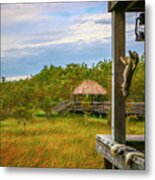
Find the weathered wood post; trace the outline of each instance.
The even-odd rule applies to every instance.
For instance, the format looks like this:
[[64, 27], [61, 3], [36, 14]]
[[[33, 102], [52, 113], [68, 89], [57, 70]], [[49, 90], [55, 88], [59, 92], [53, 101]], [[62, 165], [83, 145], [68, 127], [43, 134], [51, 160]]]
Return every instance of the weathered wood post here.
[[124, 56], [125, 54], [125, 13], [121, 8], [120, 10], [116, 10], [112, 11], [112, 55], [113, 59], [112, 70], [112, 138], [119, 143], [125, 143], [125, 99], [122, 94], [121, 89], [121, 85], [123, 81], [123, 75], [122, 77], [124, 66], [120, 60], [120, 56]]
[[[112, 61], [112, 110], [112, 136], [113, 140], [119, 143], [125, 143], [125, 99], [122, 94], [121, 89], [121, 85], [123, 81], [123, 76], [122, 76], [124, 68], [124, 66], [120, 60], [120, 56], [125, 56], [125, 13], [121, 8], [120, 10], [116, 10], [112, 11]], [[104, 159], [105, 168], [107, 169], [116, 168], [111, 164], [108, 161], [108, 160]]]

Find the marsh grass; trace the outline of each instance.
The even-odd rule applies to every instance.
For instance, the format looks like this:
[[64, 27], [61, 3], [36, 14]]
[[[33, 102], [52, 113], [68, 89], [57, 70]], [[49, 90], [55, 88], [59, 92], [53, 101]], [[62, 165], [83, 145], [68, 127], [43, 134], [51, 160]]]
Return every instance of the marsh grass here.
[[[11, 118], [1, 122], [1, 166], [31, 167], [38, 167], [65, 168], [94, 168], [96, 169], [103, 168], [103, 163], [102, 156], [96, 152], [96, 134], [111, 134], [111, 128], [108, 124], [106, 119], [101, 119], [93, 117], [72, 116], [66, 117], [60, 117], [56, 116], [58, 117], [44, 118], [42, 117], [34, 119], [34, 124], [28, 123], [24, 127], [22, 124], [18, 125], [16, 120]], [[144, 134], [144, 122], [128, 122], [127, 125], [127, 134]]]

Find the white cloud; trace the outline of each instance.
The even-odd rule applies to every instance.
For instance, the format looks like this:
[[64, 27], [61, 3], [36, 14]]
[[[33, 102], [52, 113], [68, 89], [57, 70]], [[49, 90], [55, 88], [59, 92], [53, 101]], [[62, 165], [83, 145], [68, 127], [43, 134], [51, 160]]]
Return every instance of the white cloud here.
[[88, 43], [95, 41], [99, 41], [106, 42], [107, 39], [111, 37], [111, 24], [103, 23], [96, 23], [96, 21], [103, 20], [109, 20], [110, 22], [111, 17], [109, 13], [105, 13], [107, 14], [97, 15], [88, 15], [80, 16], [79, 21], [84, 22], [82, 23], [77, 23], [72, 26], [72, 31], [74, 31], [77, 36], [78, 34], [79, 39], [84, 41]]
[[2, 26], [11, 25], [14, 23], [26, 21], [29, 21], [35, 19], [39, 13], [39, 10], [34, 6], [30, 4], [26, 5], [22, 4], [2, 4], [1, 19], [2, 17]]
[[78, 17], [77, 20], [82, 21], [89, 21], [104, 20], [110, 20], [111, 18], [111, 13], [105, 13], [101, 14], [97, 14], [89, 15], [88, 14]]
[[6, 81], [15, 81], [27, 79], [27, 78], [30, 79], [32, 77], [29, 75], [23, 75], [19, 76], [16, 76], [6, 77]]
[[[104, 24], [96, 23], [97, 20], [109, 20], [110, 22], [111, 17], [109, 13], [105, 13], [107, 14], [97, 15], [89, 15], [87, 14], [82, 16], [76, 17], [73, 23], [71, 24], [65, 25], [68, 30], [67, 32], [62, 30], [61, 29], [60, 34], [58, 31], [57, 37], [52, 40], [44, 40], [45, 37], [51, 39], [50, 37], [52, 34], [52, 29], [50, 33], [48, 29], [44, 29], [44, 33], [43, 31], [39, 38], [43, 38], [41, 42], [31, 42], [32, 39], [37, 38], [38, 38], [38, 36], [34, 36], [32, 35], [23, 37], [17, 34], [16, 36], [6, 37], [7, 36], [2, 37], [2, 56], [3, 56], [7, 53], [9, 56], [8, 50], [11, 49], [19, 49], [36, 48], [41, 47], [43, 48], [51, 45], [55, 45], [69, 43], [92, 43], [96, 41], [103, 42], [103, 43], [108, 41], [106, 40], [111, 37], [111, 24]], [[24, 55], [24, 52], [19, 54]]]
[[133, 24], [127, 24], [126, 27], [126, 34], [127, 40], [131, 40], [130, 41], [135, 39], [135, 25]]
[[[79, 14], [83, 14], [86, 10], [90, 8], [94, 8], [95, 5], [96, 7], [96, 2], [81, 2], [83, 3], [77, 2], [73, 2], [75, 3], [28, 3], [2, 4], [1, 7], [1, 16], [2, 22], [1, 20], [2, 25], [10, 25], [14, 23], [35, 21], [42, 20], [47, 21], [48, 19], [51, 20], [53, 15], [59, 14], [63, 16], [63, 13], [74, 14], [74, 15]], [[98, 2], [97, 4], [101, 3], [102, 6], [103, 4], [103, 2]]]
[[[50, 8], [56, 11], [56, 7], [60, 7], [60, 4], [53, 4], [48, 8], [46, 3], [42, 6], [37, 6], [39, 7], [37, 10], [36, 5], [29, 5], [28, 12], [26, 15], [24, 14], [19, 17], [19, 13], [22, 12], [22, 6], [13, 7], [13, 12], [7, 7], [7, 11], [9, 17], [12, 15], [8, 13], [16, 13], [15, 14], [14, 18], [16, 21], [20, 21], [31, 19], [37, 19], [39, 18], [43, 20], [40, 21], [48, 24], [36, 32], [25, 32], [25, 34], [16, 33], [15, 35], [6, 36], [2, 36], [2, 57], [16, 55], [16, 54], [8, 50], [16, 49], [20, 50], [17, 56], [23, 56], [29, 53], [33, 54], [33, 51], [29, 52], [29, 49], [38, 48], [45, 48], [52, 45], [56, 45], [70, 43], [85, 43], [90, 44], [94, 42], [98, 42], [107, 43], [111, 37], [111, 13], [95, 14], [86, 14], [78, 16], [72, 17], [72, 21], [68, 23], [64, 22], [57, 22], [59, 17], [55, 17], [54, 23], [53, 21], [54, 17], [50, 16], [50, 18], [43, 13], [47, 7], [47, 11]], [[126, 28], [128, 40], [134, 40], [134, 29], [135, 25], [130, 23], [127, 24]], [[49, 25], [48, 20], [52, 23]], [[16, 8], [18, 11], [14, 12]], [[132, 19], [134, 17], [132, 13]], [[38, 22], [37, 26], [41, 22]], [[45, 22], [43, 19], [45, 17]], [[129, 18], [129, 14], [127, 17]], [[39, 35], [35, 34], [39, 33]], [[63, 3], [62, 6], [63, 8]]]

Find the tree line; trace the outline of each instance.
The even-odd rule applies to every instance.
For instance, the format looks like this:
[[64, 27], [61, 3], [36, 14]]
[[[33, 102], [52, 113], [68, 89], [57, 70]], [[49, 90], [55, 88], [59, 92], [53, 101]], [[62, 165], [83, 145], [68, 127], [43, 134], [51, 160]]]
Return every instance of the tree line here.
[[[107, 93], [104, 98], [107, 101], [111, 101], [111, 90], [112, 68], [112, 62], [109, 60], [104, 60], [97, 63], [98, 64], [93, 64], [90, 68], [86, 63], [78, 64], [69, 64], [64, 67], [59, 66], [57, 67], [53, 65], [49, 66], [45, 66], [39, 73], [24, 80], [20, 80], [16, 81], [8, 82], [4, 80], [0, 83], [1, 88], [0, 99], [0, 111], [2, 119], [12, 116], [18, 118], [18, 117], [25, 118], [30, 118], [35, 111], [39, 109], [43, 110], [49, 116], [52, 107], [58, 104], [59, 102], [71, 99], [74, 88], [78, 86], [82, 81], [87, 80], [94, 80], [107, 89]], [[130, 101], [144, 101], [144, 71], [145, 65], [144, 60], [144, 56], [142, 56], [139, 63], [134, 75], [128, 99]]]

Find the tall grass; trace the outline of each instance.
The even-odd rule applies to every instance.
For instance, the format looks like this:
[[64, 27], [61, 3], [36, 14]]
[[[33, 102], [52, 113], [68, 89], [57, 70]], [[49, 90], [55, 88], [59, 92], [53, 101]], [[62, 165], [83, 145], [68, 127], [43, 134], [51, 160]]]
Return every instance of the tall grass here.
[[[111, 134], [111, 128], [108, 124], [106, 119], [101, 119], [90, 117], [73, 116], [71, 117], [63, 117], [41, 118], [37, 118], [34, 120], [34, 124], [29, 123], [25, 126], [17, 124], [17, 120], [13, 119], [8, 119], [4, 121], [1, 121], [1, 166], [31, 167], [42, 167], [65, 168], [103, 168], [103, 160], [101, 155], [96, 152], [96, 134]], [[142, 134], [144, 130], [143, 123], [139, 122], [129, 123], [127, 133]], [[137, 126], [137, 130], [135, 129]]]

